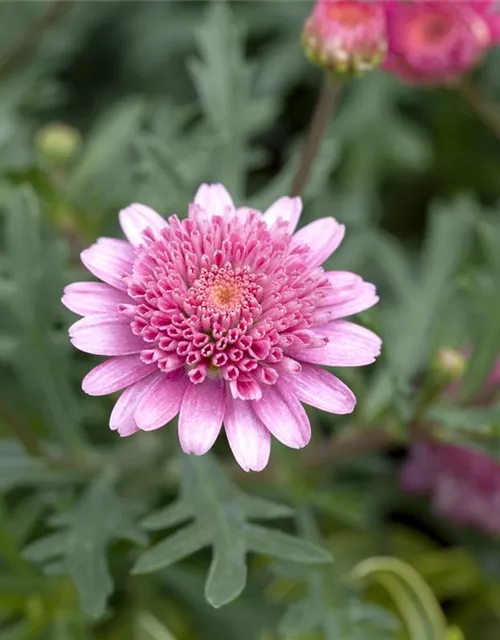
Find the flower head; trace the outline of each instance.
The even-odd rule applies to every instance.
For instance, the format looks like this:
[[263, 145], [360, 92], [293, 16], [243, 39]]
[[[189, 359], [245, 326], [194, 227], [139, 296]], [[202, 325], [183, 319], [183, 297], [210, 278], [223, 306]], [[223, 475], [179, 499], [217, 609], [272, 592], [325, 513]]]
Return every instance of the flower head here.
[[387, 48], [385, 13], [380, 3], [360, 0], [318, 0], [304, 27], [303, 38], [304, 49], [310, 60], [335, 74], [352, 73], [359, 74], [378, 66], [384, 58]]
[[499, 19], [495, 4], [492, 0], [440, 0], [436, 1], [416, 0], [390, 0], [385, 3], [386, 8], [389, 43], [389, 51], [384, 67], [409, 82], [428, 84], [441, 84], [456, 80], [476, 65], [490, 46], [499, 36]]
[[340, 319], [370, 307], [378, 301], [375, 288], [354, 274], [340, 271], [325, 272], [321, 265], [343, 240], [344, 227], [331, 218], [318, 219], [294, 234], [302, 208], [300, 198], [281, 198], [263, 214], [255, 210], [235, 207], [228, 193], [222, 185], [201, 185], [184, 221], [173, 215], [166, 220], [150, 208], [135, 204], [120, 212], [120, 222], [128, 241], [104, 238], [82, 253], [83, 264], [103, 282], [74, 283], [66, 288], [63, 301], [68, 308], [84, 317], [70, 328], [71, 341], [79, 350], [111, 357], [86, 375], [82, 388], [91, 395], [102, 395], [125, 389], [111, 413], [110, 426], [122, 435], [162, 427], [179, 413], [179, 440], [184, 451], [201, 455], [210, 449], [224, 424], [230, 447], [243, 469], [261, 470], [268, 462], [271, 434], [288, 446], [301, 449], [310, 439], [310, 423], [300, 401], [340, 415], [353, 411], [356, 397], [339, 379], [316, 365], [358, 366], [372, 363], [380, 351], [381, 341], [375, 334], [357, 325]]
[[500, 535], [500, 465], [486, 454], [461, 446], [443, 443], [421, 441], [413, 445], [410, 456], [403, 469], [402, 478], [403, 489], [417, 495], [431, 495], [432, 505], [436, 512], [461, 526], [471, 526], [490, 534]]

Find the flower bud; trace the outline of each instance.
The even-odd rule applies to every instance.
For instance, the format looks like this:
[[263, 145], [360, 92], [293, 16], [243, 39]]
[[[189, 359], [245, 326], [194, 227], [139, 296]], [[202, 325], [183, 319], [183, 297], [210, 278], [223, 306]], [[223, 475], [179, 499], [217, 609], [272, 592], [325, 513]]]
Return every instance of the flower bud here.
[[352, 74], [359, 75], [376, 67], [383, 61], [387, 50], [386, 23], [384, 10], [380, 3], [367, 0], [318, 0], [305, 25], [302, 37], [303, 46], [307, 57], [313, 62], [334, 75]]
[[51, 164], [57, 166], [65, 166], [76, 154], [80, 149], [82, 141], [80, 133], [74, 128], [63, 123], [54, 122], [46, 124], [37, 133], [35, 139], [35, 145], [37, 150], [43, 158]]
[[386, 3], [389, 53], [383, 67], [409, 82], [427, 84], [442, 84], [455, 81], [475, 66], [488, 48], [494, 42], [498, 14], [493, 13], [491, 2], [466, 0], [458, 2], [449, 0], [434, 1], [416, 0], [391, 0]]
[[450, 382], [454, 382], [460, 380], [464, 375], [467, 365], [467, 358], [462, 354], [450, 348], [442, 348], [437, 353], [433, 363], [433, 368], [439, 376]]

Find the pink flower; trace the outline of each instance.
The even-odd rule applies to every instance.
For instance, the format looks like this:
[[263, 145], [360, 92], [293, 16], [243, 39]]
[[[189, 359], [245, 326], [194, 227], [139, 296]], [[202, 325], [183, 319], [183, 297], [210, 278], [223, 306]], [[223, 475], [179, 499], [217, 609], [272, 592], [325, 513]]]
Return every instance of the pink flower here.
[[294, 234], [303, 207], [300, 198], [281, 198], [264, 213], [246, 208], [236, 208], [223, 185], [200, 186], [185, 221], [172, 216], [166, 220], [147, 206], [134, 204], [120, 212], [120, 223], [128, 241], [103, 238], [81, 254], [83, 264], [103, 282], [74, 283], [66, 287], [62, 303], [84, 317], [69, 328], [72, 344], [84, 352], [111, 357], [88, 373], [82, 387], [89, 395], [103, 395], [125, 389], [111, 413], [110, 426], [124, 436], [161, 427], [179, 414], [179, 439], [184, 452], [202, 455], [212, 447], [224, 422], [228, 441], [238, 463], [246, 470], [261, 470], [269, 462], [271, 434], [289, 447], [302, 448], [310, 441], [310, 423], [300, 401], [339, 415], [352, 412], [356, 397], [339, 379], [316, 365], [359, 366], [371, 364], [380, 353], [381, 341], [373, 332], [341, 319], [371, 307], [378, 301], [375, 288], [353, 273], [323, 270], [320, 265], [335, 251], [344, 237], [344, 227], [332, 218], [317, 219]]
[[389, 43], [389, 54], [383, 66], [406, 81], [427, 84], [440, 84], [454, 81], [474, 67], [480, 60], [485, 52], [500, 35], [500, 22], [496, 3], [491, 0], [439, 0], [435, 1], [417, 0], [389, 0], [384, 3], [386, 8]]
[[459, 525], [475, 527], [489, 534], [500, 535], [500, 464], [481, 452], [457, 445], [422, 441], [415, 444], [402, 472], [402, 485], [406, 491], [419, 495], [431, 495], [433, 508], [440, 514]]
[[311, 15], [306, 22], [303, 34], [303, 43], [306, 54], [313, 62], [334, 73], [362, 73], [375, 67], [383, 60], [387, 49], [386, 26], [384, 8], [380, 3], [360, 0], [317, 0]]

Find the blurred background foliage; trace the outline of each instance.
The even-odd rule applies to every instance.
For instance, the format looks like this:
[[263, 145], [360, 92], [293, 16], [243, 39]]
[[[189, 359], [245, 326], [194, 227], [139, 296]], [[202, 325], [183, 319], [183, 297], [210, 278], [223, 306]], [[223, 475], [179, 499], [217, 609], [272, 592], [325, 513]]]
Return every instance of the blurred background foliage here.
[[[298, 1], [250, 2], [15, 2], [0, 3], [0, 637], [4, 640], [202, 640], [355, 639], [490, 640], [500, 635], [500, 549], [497, 537], [462, 528], [438, 515], [424, 499], [413, 499], [400, 490], [399, 473], [412, 440], [421, 437], [420, 422], [430, 418], [436, 436], [499, 456], [500, 404], [492, 397], [480, 411], [470, 407], [500, 352], [500, 258], [500, 143], [452, 88], [416, 90], [380, 72], [347, 83], [304, 194], [306, 221], [331, 214], [347, 225], [349, 237], [331, 262], [337, 269], [356, 270], [378, 285], [382, 302], [361, 319], [384, 337], [385, 353], [376, 367], [342, 372], [360, 400], [354, 416], [338, 418], [310, 411], [315, 427], [312, 445], [302, 452], [284, 450], [275, 443], [270, 468], [260, 474], [244, 475], [219, 442], [214, 456], [194, 461], [179, 457], [174, 426], [120, 441], [106, 427], [113, 398], [84, 398], [79, 381], [96, 359], [73, 351], [65, 333], [73, 318], [59, 303], [65, 283], [85, 278], [77, 254], [99, 235], [117, 235], [117, 211], [134, 200], [182, 216], [200, 181], [223, 181], [239, 201], [263, 208], [289, 190], [322, 75], [305, 61], [298, 42], [311, 3]], [[439, 349], [475, 345], [459, 394], [447, 398], [435, 364]], [[486, 100], [500, 104], [500, 50], [490, 55], [475, 77]], [[274, 518], [269, 527], [247, 521]]]

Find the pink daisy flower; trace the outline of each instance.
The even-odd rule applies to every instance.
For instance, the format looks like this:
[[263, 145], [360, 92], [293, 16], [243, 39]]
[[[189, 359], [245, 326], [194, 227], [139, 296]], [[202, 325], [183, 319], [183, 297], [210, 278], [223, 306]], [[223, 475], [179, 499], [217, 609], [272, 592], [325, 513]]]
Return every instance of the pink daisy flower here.
[[456, 80], [475, 66], [490, 46], [500, 37], [500, 26], [497, 2], [490, 0], [439, 0], [435, 1], [417, 0], [389, 0], [384, 3], [386, 9], [389, 43], [389, 51], [384, 67], [408, 82], [428, 84], [440, 84]]
[[87, 374], [81, 386], [89, 395], [104, 395], [124, 389], [111, 414], [110, 427], [124, 436], [161, 427], [179, 414], [178, 429], [181, 448], [187, 453], [204, 454], [214, 445], [223, 424], [234, 456], [244, 470], [262, 470], [270, 456], [271, 435], [293, 449], [306, 446], [311, 436], [310, 424], [301, 401], [337, 415], [351, 413], [356, 403], [352, 391], [337, 378], [317, 365], [358, 366], [371, 364], [380, 353], [381, 341], [373, 332], [340, 318], [368, 309], [379, 300], [374, 287], [351, 272], [324, 271], [321, 265], [337, 248], [344, 237], [344, 227], [332, 218], [317, 219], [294, 234], [302, 208], [301, 198], [282, 197], [263, 213], [247, 208], [236, 208], [223, 185], [201, 185], [185, 220], [172, 216], [166, 220], [147, 206], [134, 204], [120, 212], [120, 223], [128, 241], [103, 238], [80, 254], [85, 267], [104, 282], [73, 283], [64, 290], [63, 304], [83, 317], [69, 329], [72, 345], [86, 352], [110, 357]]
[[311, 61], [335, 73], [362, 73], [374, 68], [384, 59], [387, 49], [386, 22], [384, 9], [381, 3], [356, 0], [317, 0], [312, 13], [305, 25], [302, 38], [305, 52]]

